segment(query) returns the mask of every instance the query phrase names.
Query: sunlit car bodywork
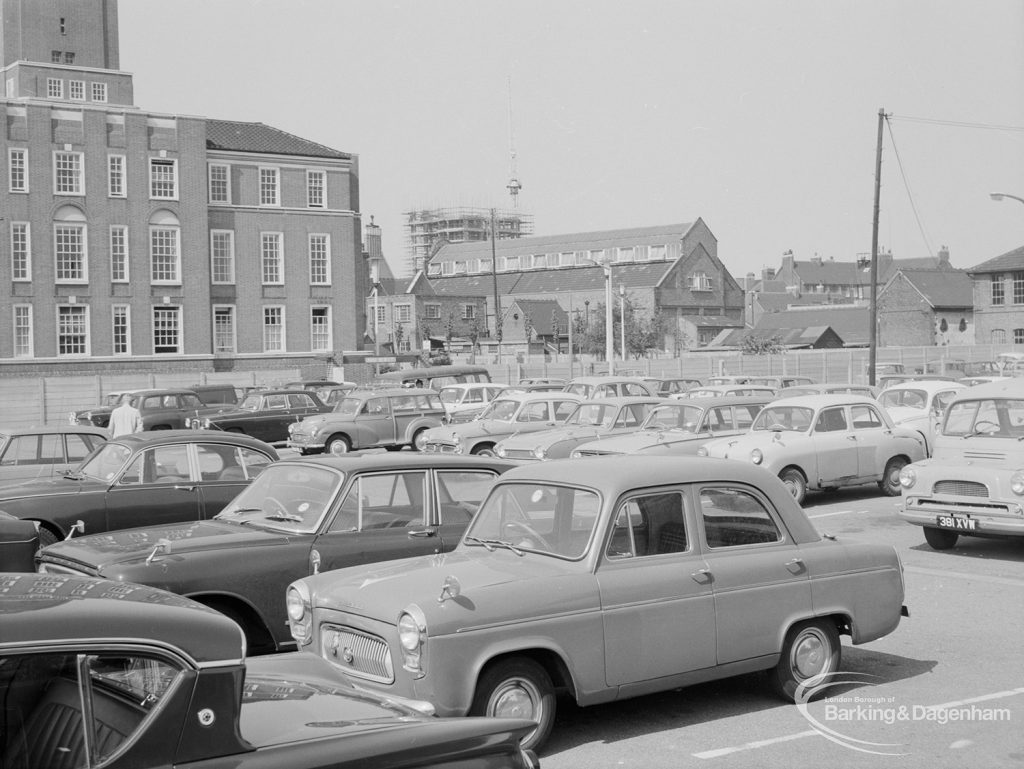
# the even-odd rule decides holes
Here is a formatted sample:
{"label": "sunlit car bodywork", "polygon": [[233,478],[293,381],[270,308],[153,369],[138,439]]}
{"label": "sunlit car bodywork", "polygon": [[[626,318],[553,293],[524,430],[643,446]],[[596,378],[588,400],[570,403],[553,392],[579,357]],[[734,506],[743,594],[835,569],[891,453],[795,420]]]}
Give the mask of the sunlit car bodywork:
{"label": "sunlit car bodywork", "polygon": [[924,437],[927,455],[931,455],[936,428],[941,421],[945,409],[951,401],[966,385],[961,383],[942,380],[920,380],[892,386],[880,392],[877,401],[885,408],[895,425],[914,429]]}
{"label": "sunlit car bodywork", "polygon": [[953,548],[960,535],[1024,537],[1024,383],[1024,379],[1009,379],[960,390],[949,405],[943,422],[935,437],[933,457],[904,467],[900,476],[903,503],[899,514],[904,519],[923,528],[928,545],[937,550]]}
{"label": "sunlit car bodywork", "polygon": [[443,715],[525,715],[538,724],[524,744],[541,746],[553,727],[558,692],[587,706],[764,669],[777,689],[786,695],[839,669],[841,632],[858,645],[893,632],[900,620],[904,593],[901,565],[894,547],[821,537],[778,479],[752,465],[687,457],[615,456],[586,461],[560,460],[519,466],[498,479],[453,554],[322,573],[291,585],[288,595],[290,624],[300,649],[310,649],[376,691],[426,699]]}
{"label": "sunlit car bodywork", "polygon": [[916,430],[894,426],[885,410],[873,399],[850,395],[822,395],[776,401],[765,407],[745,435],[711,441],[700,448],[697,455],[733,459],[758,465],[780,477],[798,502],[802,502],[808,489],[818,490],[875,482],[884,493],[894,497],[900,493],[899,472],[903,466],[925,457],[924,439]]}
{"label": "sunlit car bodywork", "polygon": [[438,393],[447,413],[445,423],[454,423],[470,421],[479,415],[492,400],[507,389],[506,385],[494,383],[458,383],[442,387]]}
{"label": "sunlit car bodywork", "polygon": [[626,377],[610,375],[576,377],[563,387],[565,392],[577,395],[584,399],[595,399],[622,396],[657,396],[657,388],[654,384],[639,377]]}

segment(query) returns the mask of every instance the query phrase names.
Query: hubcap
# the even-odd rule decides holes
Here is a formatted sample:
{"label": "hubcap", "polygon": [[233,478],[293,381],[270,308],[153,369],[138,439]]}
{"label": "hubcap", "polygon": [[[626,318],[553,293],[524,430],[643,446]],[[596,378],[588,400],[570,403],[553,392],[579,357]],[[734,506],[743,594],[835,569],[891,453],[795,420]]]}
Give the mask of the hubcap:
{"label": "hubcap", "polygon": [[348,448],[346,444],[342,441],[336,441],[330,445],[330,453],[334,455],[339,455],[343,454],[348,453]]}
{"label": "hubcap", "polygon": [[827,645],[822,637],[815,632],[808,632],[799,638],[792,651],[792,667],[799,678],[804,679],[812,678],[824,672],[827,661]]}
{"label": "hubcap", "polygon": [[490,715],[503,718],[514,718],[538,721],[540,714],[538,709],[540,701],[539,692],[527,681],[516,679],[507,682],[497,690],[492,698],[492,703]]}

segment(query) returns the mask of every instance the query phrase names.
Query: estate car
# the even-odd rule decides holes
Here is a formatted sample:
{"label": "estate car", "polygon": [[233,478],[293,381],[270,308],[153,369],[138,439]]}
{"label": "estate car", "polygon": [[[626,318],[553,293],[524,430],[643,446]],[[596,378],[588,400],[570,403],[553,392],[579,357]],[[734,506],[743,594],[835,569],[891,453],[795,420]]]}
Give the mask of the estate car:
{"label": "estate car", "polygon": [[88,426],[45,427],[0,428],[0,486],[6,486],[63,475],[79,464],[86,456],[108,439],[107,429]]}
{"label": "estate car", "polygon": [[523,744],[535,748],[543,744],[555,723],[556,695],[563,694],[583,707],[765,669],[776,689],[788,697],[840,669],[840,634],[861,645],[894,631],[903,612],[904,586],[900,560],[894,547],[821,536],[780,481],[763,469],[735,462],[684,457],[615,456],[583,461],[569,459],[523,465],[506,472],[492,487],[458,547],[449,554],[327,572],[295,582],[286,594],[291,630],[300,650],[312,650],[371,690],[431,701],[440,715],[523,715],[537,724]]}
{"label": "estate car", "polygon": [[[218,403],[205,404],[194,391],[186,389],[146,389],[127,392],[131,395],[131,404],[140,411],[144,430],[156,430],[179,429],[188,427],[194,419],[217,413],[232,406]],[[82,411],[72,412],[69,417],[71,425],[78,424],[107,428],[109,424],[111,412],[117,407],[124,392],[109,393],[103,405]]]}
{"label": "estate car", "polygon": [[633,378],[609,375],[576,377],[563,387],[565,392],[577,395],[584,399],[594,399],[621,396],[657,396],[657,386],[653,383],[638,377]]}
{"label": "estate car", "polygon": [[269,443],[281,443],[288,439],[288,429],[290,425],[308,416],[328,411],[330,407],[322,402],[312,389],[285,389],[281,390],[261,390],[248,393],[237,406],[209,416],[190,420],[187,426],[198,429],[219,430],[248,435]]}
{"label": "estate car", "polygon": [[0,743],[0,764],[7,769],[147,769],[151,768],[254,769],[271,766],[293,769],[355,769],[359,767],[522,769],[538,766],[535,756],[521,749],[520,739],[532,726],[529,721],[435,719],[429,703],[388,698],[360,689],[330,665],[310,654],[291,654],[249,659],[239,629],[231,620],[188,599],[148,587],[84,577],[24,574],[0,574],[0,697],[4,704]]}
{"label": "estate car", "polygon": [[439,391],[439,395],[447,413],[445,423],[453,423],[470,421],[478,416],[491,401],[507,389],[506,385],[494,383],[458,383],[442,387]]}

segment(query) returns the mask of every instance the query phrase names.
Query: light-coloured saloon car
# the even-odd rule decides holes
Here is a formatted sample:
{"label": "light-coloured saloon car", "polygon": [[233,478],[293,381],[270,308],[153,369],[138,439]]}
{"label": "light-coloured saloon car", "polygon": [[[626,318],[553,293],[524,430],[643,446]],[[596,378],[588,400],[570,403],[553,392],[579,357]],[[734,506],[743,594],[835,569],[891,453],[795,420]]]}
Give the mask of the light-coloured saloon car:
{"label": "light-coloured saloon car", "polygon": [[626,377],[610,375],[588,376],[575,378],[565,385],[564,391],[575,394],[584,399],[594,399],[621,396],[657,396],[657,386],[639,377]]}
{"label": "light-coloured saloon car", "polygon": [[458,547],[450,554],[326,572],[293,583],[286,595],[292,633],[300,650],[312,650],[371,690],[431,701],[440,715],[521,715],[538,723],[523,745],[536,748],[546,740],[555,720],[557,693],[588,706],[760,670],[768,671],[773,688],[791,699],[803,684],[812,687],[840,668],[841,633],[859,645],[891,633],[899,624],[905,598],[901,564],[894,547],[821,537],[777,477],[742,463],[686,457],[614,456],[585,461],[559,460],[514,467],[495,482]]}
{"label": "light-coloured saloon car", "polygon": [[706,385],[694,388],[683,393],[673,393],[670,397],[678,399],[705,398],[712,398],[730,396],[741,396],[774,397],[775,389],[768,386],[736,383],[730,384]]}
{"label": "light-coloured saloon car", "polygon": [[568,457],[578,445],[602,436],[619,435],[637,430],[654,407],[669,401],[659,398],[647,396],[643,397],[620,397],[591,400],[580,403],[561,426],[533,433],[518,434],[505,439],[496,445],[496,452],[499,457],[521,460],[544,460]]}
{"label": "light-coloured saloon car", "polygon": [[490,403],[477,419],[469,422],[442,426],[425,431],[422,435],[420,450],[437,453],[475,454],[494,457],[496,443],[518,433],[537,432],[555,427],[563,422],[583,399],[581,396],[563,392],[515,392],[502,394]]}
{"label": "light-coloured saloon car", "polygon": [[915,429],[925,439],[926,455],[931,455],[935,432],[949,403],[966,385],[959,382],[940,380],[922,380],[896,385],[882,390],[878,396],[878,400],[888,413],[895,425]]}
{"label": "light-coloured saloon car", "polygon": [[478,416],[493,399],[507,389],[506,385],[494,383],[473,382],[449,384],[439,390],[439,396],[447,412],[446,423],[453,423],[470,421]]}
{"label": "light-coloured saloon car", "polygon": [[903,503],[899,513],[904,520],[923,527],[926,540],[936,551],[953,548],[960,535],[987,537],[1024,537],[1024,379],[1011,378],[961,390],[955,396],[936,435],[933,457],[904,467],[900,476]]}
{"label": "light-coloured saloon car", "polygon": [[601,456],[606,454],[695,455],[700,447],[710,439],[745,433],[749,429],[760,410],[770,401],[770,397],[737,397],[673,400],[654,409],[638,430],[583,443],[570,456],[574,458]]}
{"label": "light-coloured saloon car", "polygon": [[802,502],[808,489],[821,490],[875,482],[886,495],[895,496],[900,494],[899,472],[905,465],[925,458],[924,438],[914,429],[895,427],[885,410],[873,399],[851,395],[821,395],[773,402],[764,408],[755,420],[749,432],[744,435],[709,442],[698,451],[698,455],[738,460],[761,466],[780,478],[798,502]]}

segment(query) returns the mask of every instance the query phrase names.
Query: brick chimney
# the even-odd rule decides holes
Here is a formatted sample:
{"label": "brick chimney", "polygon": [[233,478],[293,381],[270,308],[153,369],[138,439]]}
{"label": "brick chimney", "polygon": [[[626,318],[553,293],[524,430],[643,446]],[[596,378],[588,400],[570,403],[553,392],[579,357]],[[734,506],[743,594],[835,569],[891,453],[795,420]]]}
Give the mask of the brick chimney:
{"label": "brick chimney", "polygon": [[951,266],[950,261],[950,255],[948,246],[942,245],[938,252],[938,268],[946,268]]}

